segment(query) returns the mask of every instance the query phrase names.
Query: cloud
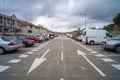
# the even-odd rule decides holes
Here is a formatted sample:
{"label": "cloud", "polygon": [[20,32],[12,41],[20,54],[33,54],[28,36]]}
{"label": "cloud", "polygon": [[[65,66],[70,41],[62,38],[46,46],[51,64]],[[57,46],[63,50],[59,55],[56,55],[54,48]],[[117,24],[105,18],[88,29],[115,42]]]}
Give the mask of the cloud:
{"label": "cloud", "polygon": [[[79,27],[84,27],[85,25],[85,11],[87,15],[86,14],[87,26],[89,27],[93,26],[98,27],[100,27],[112,22],[113,17],[115,17],[118,12],[119,14],[120,10],[120,0],[114,1],[116,0],[1,0],[0,3],[0,12],[5,14],[8,15],[16,14],[16,15],[19,19],[35,23],[36,24],[41,24],[45,25],[45,27],[53,30],[60,31],[69,31],[74,30]],[[81,15],[82,14],[84,15]]]}

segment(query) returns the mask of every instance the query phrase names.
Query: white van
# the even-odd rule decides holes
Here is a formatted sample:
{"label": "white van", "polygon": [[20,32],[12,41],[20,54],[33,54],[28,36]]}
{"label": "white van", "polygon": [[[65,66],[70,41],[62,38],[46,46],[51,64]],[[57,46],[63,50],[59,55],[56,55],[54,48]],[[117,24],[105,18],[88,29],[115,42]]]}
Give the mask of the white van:
{"label": "white van", "polygon": [[82,41],[87,44],[98,44],[102,42],[102,40],[106,39],[106,38],[110,37],[109,33],[105,30],[89,29],[87,29],[83,31],[82,36],[83,36]]}

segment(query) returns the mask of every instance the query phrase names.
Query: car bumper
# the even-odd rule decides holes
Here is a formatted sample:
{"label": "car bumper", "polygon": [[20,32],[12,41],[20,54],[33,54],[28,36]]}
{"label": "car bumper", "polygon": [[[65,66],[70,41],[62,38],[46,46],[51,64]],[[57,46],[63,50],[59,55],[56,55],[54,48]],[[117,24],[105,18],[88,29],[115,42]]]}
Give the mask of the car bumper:
{"label": "car bumper", "polygon": [[12,51],[20,48],[24,45],[21,44],[19,45],[9,46],[4,49],[7,51]]}
{"label": "car bumper", "polygon": [[114,49],[114,46],[112,45],[105,44],[101,44],[102,49],[103,48],[110,49]]}

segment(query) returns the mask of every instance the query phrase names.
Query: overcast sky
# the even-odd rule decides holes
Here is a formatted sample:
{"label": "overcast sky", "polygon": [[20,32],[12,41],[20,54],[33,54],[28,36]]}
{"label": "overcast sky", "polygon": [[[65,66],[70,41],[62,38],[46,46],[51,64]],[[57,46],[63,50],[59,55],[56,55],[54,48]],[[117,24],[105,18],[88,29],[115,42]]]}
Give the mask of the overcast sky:
{"label": "overcast sky", "polygon": [[105,25],[112,23],[112,19],[118,14],[116,13],[120,13],[120,0],[0,0],[0,13],[5,14],[11,16],[9,15],[15,14],[18,19],[19,19],[33,23],[37,25],[40,24],[44,25],[44,27],[48,28],[48,29],[56,31],[61,32],[71,31],[76,29],[79,27],[84,28],[85,26],[85,11],[86,13],[86,18],[87,28],[94,27],[102,27]]}

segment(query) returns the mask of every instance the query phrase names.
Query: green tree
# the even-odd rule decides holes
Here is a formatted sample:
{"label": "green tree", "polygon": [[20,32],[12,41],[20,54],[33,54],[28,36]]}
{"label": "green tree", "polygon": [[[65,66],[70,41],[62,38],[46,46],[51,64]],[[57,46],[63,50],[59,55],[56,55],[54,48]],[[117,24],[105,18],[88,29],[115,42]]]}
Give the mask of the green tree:
{"label": "green tree", "polygon": [[118,26],[120,30],[120,13],[118,13],[116,17],[113,18],[113,20],[114,24]]}
{"label": "green tree", "polygon": [[107,30],[108,32],[112,32],[113,28],[114,28],[114,24],[110,24],[106,26],[105,25],[103,29]]}
{"label": "green tree", "polygon": [[81,35],[81,31],[80,28],[78,28],[77,33],[77,35]]}

